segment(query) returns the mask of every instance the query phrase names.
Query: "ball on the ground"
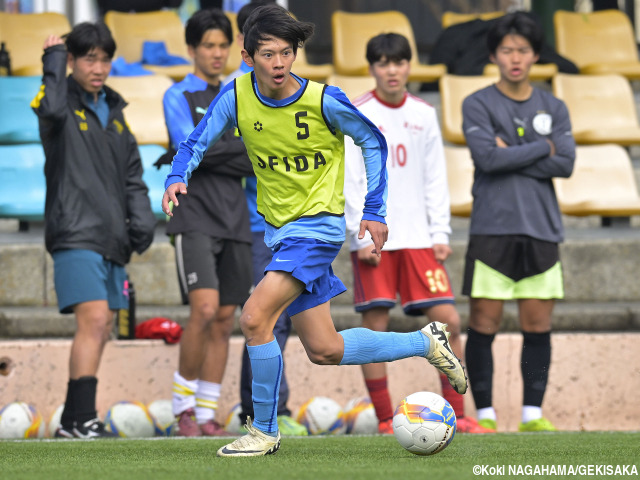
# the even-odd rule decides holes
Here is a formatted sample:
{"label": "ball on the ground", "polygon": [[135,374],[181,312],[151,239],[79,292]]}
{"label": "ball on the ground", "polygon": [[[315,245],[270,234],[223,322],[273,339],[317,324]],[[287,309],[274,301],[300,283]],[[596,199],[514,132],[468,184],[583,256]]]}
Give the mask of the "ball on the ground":
{"label": "ball on the ground", "polygon": [[0,438],[9,439],[40,438],[44,437],[46,426],[41,414],[37,411],[35,407],[24,402],[17,401],[8,404],[0,410]]}
{"label": "ball on the ground", "polygon": [[368,397],[359,397],[350,400],[345,406],[344,411],[344,415],[347,434],[373,434],[378,433],[378,419],[376,415],[375,409],[372,403]]}
{"label": "ball on the ground", "polygon": [[346,427],[343,410],[337,402],[330,398],[319,396],[313,397],[301,406],[296,416],[296,420],[307,428],[310,435],[332,435],[345,433]]}
{"label": "ball on the ground", "polygon": [[228,432],[238,434],[243,433],[243,426],[239,416],[242,410],[241,404],[237,402],[232,408],[227,415],[224,424],[224,429]]}
{"label": "ball on the ground", "polygon": [[151,415],[154,425],[156,436],[172,436],[175,430],[176,420],[172,410],[172,401],[167,399],[160,399],[152,402],[147,405],[147,409]]}
{"label": "ball on the ground", "polygon": [[51,416],[49,422],[48,426],[48,430],[49,436],[53,438],[55,435],[56,430],[60,427],[61,423],[61,416],[64,408],[64,404],[58,406]]}
{"label": "ball on the ground", "polygon": [[439,395],[431,392],[417,392],[406,397],[395,410],[393,421],[394,434],[400,445],[410,452],[419,455],[430,455],[440,452],[449,445],[455,435],[456,427],[456,415],[449,402]]}
{"label": "ball on the ground", "polygon": [[155,433],[155,428],[153,420],[147,408],[143,403],[135,401],[122,401],[113,405],[106,414],[104,422],[107,430],[117,434],[122,437],[132,438],[153,437]]}

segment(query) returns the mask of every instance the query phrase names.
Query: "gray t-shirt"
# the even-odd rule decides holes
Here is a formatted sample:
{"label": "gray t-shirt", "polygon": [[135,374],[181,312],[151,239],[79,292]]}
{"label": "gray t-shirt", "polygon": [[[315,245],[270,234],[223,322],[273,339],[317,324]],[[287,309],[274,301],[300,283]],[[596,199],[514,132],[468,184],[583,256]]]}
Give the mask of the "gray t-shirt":
{"label": "gray t-shirt", "polygon": [[[534,88],[530,97],[524,101],[516,101],[502,94],[494,84],[468,96],[463,103],[463,129],[475,166],[474,182],[472,192],[474,198],[470,229],[471,235],[526,235],[545,241],[562,242],[564,234],[562,221],[552,181],[552,177],[569,177],[572,173],[575,156],[575,142],[572,135],[568,111],[564,103],[546,91]],[[509,147],[501,148],[496,145],[496,137],[500,137]],[[553,157],[549,156],[551,149],[547,137],[555,145],[556,153]]]}

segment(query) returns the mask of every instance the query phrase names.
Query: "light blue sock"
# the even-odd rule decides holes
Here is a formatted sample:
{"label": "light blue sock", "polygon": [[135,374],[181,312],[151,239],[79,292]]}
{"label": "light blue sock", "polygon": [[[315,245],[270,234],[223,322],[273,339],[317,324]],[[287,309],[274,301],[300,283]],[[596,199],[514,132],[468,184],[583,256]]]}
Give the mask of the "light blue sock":
{"label": "light blue sock", "polygon": [[357,365],[382,362],[387,362],[414,356],[424,356],[430,347],[429,339],[419,331],[407,333],[379,332],[363,328],[353,328],[339,332],[344,338],[344,355],[339,365]]}
{"label": "light blue sock", "polygon": [[253,375],[252,390],[252,397],[254,408],[254,417],[253,426],[263,432],[275,436],[278,430],[277,419],[277,409],[280,385],[283,369],[283,361],[281,349],[275,339],[267,344],[255,346],[247,346]]}

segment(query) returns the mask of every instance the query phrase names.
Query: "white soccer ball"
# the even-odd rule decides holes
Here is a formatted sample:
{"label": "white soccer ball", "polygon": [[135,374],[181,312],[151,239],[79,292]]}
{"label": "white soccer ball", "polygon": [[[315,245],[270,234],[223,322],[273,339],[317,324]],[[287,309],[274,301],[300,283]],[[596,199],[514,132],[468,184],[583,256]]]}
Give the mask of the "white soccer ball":
{"label": "white soccer ball", "polygon": [[373,434],[378,433],[378,426],[379,422],[373,405],[368,397],[360,397],[349,400],[344,409],[344,414],[347,434]]}
{"label": "white soccer ball", "polygon": [[224,425],[224,429],[228,432],[238,434],[243,433],[243,426],[240,419],[239,415],[242,409],[241,404],[237,402],[232,408],[227,415]]}
{"label": "white soccer ball", "polygon": [[146,406],[153,420],[156,436],[172,436],[175,431],[176,419],[173,413],[171,400],[163,399],[152,401]]}
{"label": "white soccer ball", "polygon": [[61,416],[64,408],[64,404],[60,405],[57,408],[51,416],[48,426],[48,430],[49,436],[53,438],[55,435],[56,430],[60,427],[61,423]]}
{"label": "white soccer ball", "polygon": [[153,420],[147,408],[143,403],[135,401],[122,401],[113,405],[108,411],[105,417],[105,422],[106,429],[123,437],[133,438],[148,437],[153,437],[155,433],[155,428]]}
{"label": "white soccer ball", "polygon": [[318,396],[313,397],[300,407],[297,414],[296,419],[299,423],[305,426],[311,435],[332,435],[345,433],[346,429],[343,410],[337,402],[327,397]]}
{"label": "white soccer ball", "polygon": [[453,439],[456,429],[456,415],[450,404],[440,395],[430,392],[417,392],[406,397],[395,410],[393,421],[394,434],[399,443],[409,452],[419,455],[431,455],[442,451]]}
{"label": "white soccer ball", "polygon": [[37,411],[35,407],[24,402],[13,402],[6,405],[0,412],[0,438],[9,439],[40,438],[44,437],[46,426],[41,414]]}

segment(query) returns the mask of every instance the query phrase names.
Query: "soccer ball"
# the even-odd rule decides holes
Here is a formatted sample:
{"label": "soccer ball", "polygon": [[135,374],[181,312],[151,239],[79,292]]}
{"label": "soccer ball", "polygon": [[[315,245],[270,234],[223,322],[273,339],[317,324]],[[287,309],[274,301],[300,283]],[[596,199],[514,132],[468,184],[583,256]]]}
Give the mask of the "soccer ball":
{"label": "soccer ball", "polygon": [[105,422],[106,429],[123,437],[133,438],[146,437],[153,437],[155,433],[155,429],[154,422],[147,408],[143,403],[135,401],[122,401],[113,405],[108,411],[105,417]]}
{"label": "soccer ball", "polygon": [[227,432],[234,433],[238,434],[243,433],[243,426],[240,419],[239,415],[241,412],[242,408],[240,403],[236,403],[229,412],[227,416],[224,424],[224,428]]}
{"label": "soccer ball", "polygon": [[327,397],[318,396],[313,397],[300,407],[298,411],[296,420],[307,428],[310,435],[328,435],[343,434],[346,430],[346,426],[342,409],[337,402]]}
{"label": "soccer ball", "polygon": [[374,407],[369,398],[365,397],[351,399],[346,405],[344,409],[344,414],[347,434],[373,434],[378,433],[378,426],[379,422]]}
{"label": "soccer ball", "polygon": [[393,421],[394,434],[399,443],[410,452],[419,455],[431,455],[442,451],[453,439],[456,429],[456,415],[450,404],[441,396],[431,392],[417,392],[406,397],[395,410]]}
{"label": "soccer ball", "polygon": [[53,438],[57,429],[61,426],[61,417],[64,407],[64,403],[55,410],[51,417],[49,421],[48,430],[49,436]]}
{"label": "soccer ball", "polygon": [[40,438],[44,437],[46,428],[42,416],[33,406],[23,402],[12,402],[0,410],[0,438],[10,439],[27,438]]}
{"label": "soccer ball", "polygon": [[152,402],[147,405],[147,409],[150,414],[154,424],[155,432],[156,436],[169,436],[173,435],[176,421],[172,408],[172,400],[160,399]]}

